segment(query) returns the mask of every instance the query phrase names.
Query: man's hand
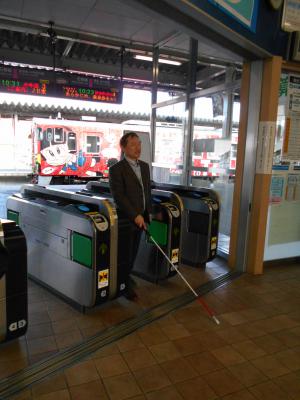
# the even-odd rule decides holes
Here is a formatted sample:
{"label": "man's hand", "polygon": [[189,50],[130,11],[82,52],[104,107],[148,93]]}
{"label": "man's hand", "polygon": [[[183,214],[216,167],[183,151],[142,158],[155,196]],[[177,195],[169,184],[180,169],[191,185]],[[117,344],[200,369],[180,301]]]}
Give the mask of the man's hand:
{"label": "man's hand", "polygon": [[137,215],[135,219],[134,220],[135,224],[140,228],[145,230],[147,229],[146,224],[142,215]]}

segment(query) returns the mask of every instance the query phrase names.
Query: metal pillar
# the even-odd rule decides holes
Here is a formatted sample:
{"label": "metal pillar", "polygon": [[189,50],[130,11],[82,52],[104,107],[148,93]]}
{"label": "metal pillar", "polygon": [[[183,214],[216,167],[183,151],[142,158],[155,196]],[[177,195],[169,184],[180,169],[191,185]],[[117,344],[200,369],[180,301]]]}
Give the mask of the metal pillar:
{"label": "metal pillar", "polygon": [[190,97],[190,94],[194,92],[196,87],[197,60],[198,46],[197,40],[190,38],[190,56],[188,73],[187,90],[186,110],[186,114],[183,121],[184,137],[183,169],[182,176],[182,185],[189,185],[191,180],[190,177],[190,172],[192,168],[192,151],[193,129],[194,105],[195,99]]}
{"label": "metal pillar", "polygon": [[160,48],[156,47],[153,50],[153,62],[152,81],[151,102],[151,113],[150,126],[151,132],[150,130],[151,138],[151,159],[153,163],[154,161],[155,153],[155,149],[156,127],[156,108],[152,106],[157,103],[157,86],[159,70],[158,60],[159,56],[159,49]]}
{"label": "metal pillar", "polygon": [[251,207],[253,189],[255,173],[256,155],[257,142],[258,138],[259,115],[260,111],[263,65],[263,61],[254,61],[251,65],[248,115],[247,134],[245,147],[244,166],[240,199],[239,226],[237,242],[236,265],[237,270],[245,271],[246,267],[246,248],[248,236]]}
{"label": "metal pillar", "polygon": [[[222,129],[222,134],[223,138],[230,138],[231,136],[232,124],[232,119],[233,105],[234,95],[232,90],[227,90],[225,94],[223,96],[223,115],[224,117]],[[233,67],[229,67],[226,69],[225,84],[226,86],[231,85],[234,81],[235,68]]]}

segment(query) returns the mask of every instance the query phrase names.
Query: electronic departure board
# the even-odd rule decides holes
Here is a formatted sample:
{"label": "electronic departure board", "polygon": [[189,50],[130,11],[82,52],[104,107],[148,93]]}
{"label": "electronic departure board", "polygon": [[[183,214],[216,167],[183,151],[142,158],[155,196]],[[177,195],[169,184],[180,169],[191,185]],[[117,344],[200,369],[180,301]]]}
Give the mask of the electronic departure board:
{"label": "electronic departure board", "polygon": [[0,65],[0,92],[44,96],[101,102],[116,104],[122,104],[122,85],[119,80],[105,79],[85,75],[52,71],[40,69],[16,67],[4,65]]}

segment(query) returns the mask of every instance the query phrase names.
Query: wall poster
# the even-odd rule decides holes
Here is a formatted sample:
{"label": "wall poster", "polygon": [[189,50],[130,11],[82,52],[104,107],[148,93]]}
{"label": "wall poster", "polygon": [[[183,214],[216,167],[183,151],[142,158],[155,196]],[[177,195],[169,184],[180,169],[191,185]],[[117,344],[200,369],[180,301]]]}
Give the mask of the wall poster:
{"label": "wall poster", "polygon": [[272,175],[271,181],[270,194],[270,203],[273,204],[277,204],[283,201],[284,185],[285,177],[281,175]]}
{"label": "wall poster", "polygon": [[256,167],[256,174],[271,174],[272,170],[273,158],[274,145],[275,137],[276,126],[276,122],[270,121],[261,121],[259,124],[258,142],[257,146]]}
{"label": "wall poster", "polygon": [[291,115],[291,116],[286,118],[285,130],[283,143],[282,150],[282,159],[290,161],[300,161],[300,113],[299,116],[295,115]]}

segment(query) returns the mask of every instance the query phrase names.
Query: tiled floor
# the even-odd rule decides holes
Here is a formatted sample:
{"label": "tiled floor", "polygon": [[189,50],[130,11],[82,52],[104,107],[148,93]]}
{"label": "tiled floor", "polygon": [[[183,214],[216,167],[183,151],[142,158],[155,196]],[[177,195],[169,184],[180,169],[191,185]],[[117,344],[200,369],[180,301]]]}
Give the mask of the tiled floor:
{"label": "tiled floor", "polygon": [[[266,268],[263,276],[244,275],[227,285],[219,288],[205,296],[206,301],[215,311],[222,324],[216,325],[196,301],[102,349],[76,364],[18,394],[14,399],[49,399],[156,400],[208,400],[212,399],[233,400],[300,400],[300,263]],[[33,323],[26,337],[18,341],[0,346],[0,376],[4,377],[32,362],[81,340],[111,324],[127,317],[136,313],[138,308],[146,307],[146,302],[153,303],[173,295],[182,286],[175,280],[157,288],[136,305],[121,299],[88,315],[81,315],[36,285],[31,285],[30,290],[37,302],[31,302],[31,319]],[[188,276],[195,283],[195,269]],[[207,279],[208,271],[202,271],[203,280]],[[141,293],[152,292],[144,288],[139,288]],[[38,301],[42,296],[44,301]]]}
{"label": "tiled floor", "polygon": [[[26,336],[15,341],[0,345],[0,379],[24,367],[83,341],[87,338],[96,334],[113,325],[135,316],[151,307],[164,302],[187,290],[181,279],[177,276],[156,285],[136,277],[137,286],[136,290],[139,295],[139,301],[135,303],[127,301],[124,297],[120,297],[101,306],[89,310],[84,314],[71,306],[63,300],[32,281],[28,280],[29,314],[29,324]],[[183,267],[182,271],[188,278],[192,285],[197,287],[213,278],[224,274],[228,269],[223,261],[217,260],[208,264],[206,268]],[[13,366],[7,366],[10,360],[14,360]]]}

